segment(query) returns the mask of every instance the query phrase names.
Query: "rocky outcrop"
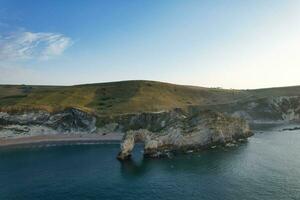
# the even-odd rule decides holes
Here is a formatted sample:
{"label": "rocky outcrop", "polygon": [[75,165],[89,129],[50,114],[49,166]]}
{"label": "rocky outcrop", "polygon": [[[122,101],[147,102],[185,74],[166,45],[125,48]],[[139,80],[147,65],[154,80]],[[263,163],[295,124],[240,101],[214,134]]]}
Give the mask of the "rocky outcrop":
{"label": "rocky outcrop", "polygon": [[282,96],[280,97],[272,97],[259,99],[245,102],[233,105],[230,113],[234,116],[239,117],[246,119],[250,123],[283,123],[292,121],[296,122],[300,120],[300,96]]}
{"label": "rocky outcrop", "polygon": [[96,130],[96,118],[93,116],[79,110],[72,108],[60,112],[54,113],[50,113],[43,111],[32,112],[14,113],[15,114],[10,113],[0,112],[0,137],[11,137],[19,135],[27,135],[31,136],[33,135],[52,134],[75,133],[90,133]]}
{"label": "rocky outcrop", "polygon": [[191,115],[182,112],[174,111],[164,113],[163,116],[174,116],[173,120],[161,121],[161,125],[155,126],[154,123],[152,129],[147,127],[127,131],[121,144],[121,150],[118,156],[119,159],[123,160],[129,158],[136,142],[144,142],[144,156],[157,157],[167,155],[171,151],[185,151],[208,148],[208,147],[220,144],[224,145],[233,142],[246,138],[252,135],[249,129],[247,122],[243,119],[231,117],[220,113],[206,110],[196,113],[198,114]]}

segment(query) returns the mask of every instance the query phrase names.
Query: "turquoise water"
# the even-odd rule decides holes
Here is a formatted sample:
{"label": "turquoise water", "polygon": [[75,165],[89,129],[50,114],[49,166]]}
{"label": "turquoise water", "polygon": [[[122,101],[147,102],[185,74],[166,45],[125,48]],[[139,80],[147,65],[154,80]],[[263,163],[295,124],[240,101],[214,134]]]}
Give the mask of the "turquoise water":
{"label": "turquoise water", "polygon": [[240,146],[226,149],[215,149],[200,153],[182,155],[169,159],[144,160],[141,155],[142,145],[135,149],[133,160],[128,162],[119,162],[115,157],[119,149],[119,145],[113,144],[70,146],[65,146],[0,150],[0,199],[6,200],[15,199],[21,200],[44,199],[42,200],[59,199],[69,200],[86,199],[116,200],[125,199],[150,199],[191,200],[195,199],[230,200],[252,200],[259,199],[286,200],[290,199],[296,200],[300,199],[300,131],[267,131],[257,134],[246,143]]}

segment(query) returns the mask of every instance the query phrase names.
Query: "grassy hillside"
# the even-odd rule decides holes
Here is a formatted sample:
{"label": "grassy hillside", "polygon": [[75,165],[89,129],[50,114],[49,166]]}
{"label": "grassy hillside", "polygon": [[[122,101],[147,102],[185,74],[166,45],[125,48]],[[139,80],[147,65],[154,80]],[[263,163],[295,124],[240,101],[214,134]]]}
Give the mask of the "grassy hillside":
{"label": "grassy hillside", "polygon": [[40,109],[46,110],[50,112],[58,111],[70,107],[76,108],[99,115],[110,115],[130,113],[167,110],[174,108],[185,108],[191,105],[206,105],[225,104],[233,102],[255,98],[262,98],[270,96],[289,96],[300,95],[300,87],[275,88],[255,90],[230,90],[177,85],[165,83],[149,81],[125,81],[121,82],[117,82],[94,84],[71,86],[39,86],[17,85],[0,85],[0,109],[6,111],[14,111]]}

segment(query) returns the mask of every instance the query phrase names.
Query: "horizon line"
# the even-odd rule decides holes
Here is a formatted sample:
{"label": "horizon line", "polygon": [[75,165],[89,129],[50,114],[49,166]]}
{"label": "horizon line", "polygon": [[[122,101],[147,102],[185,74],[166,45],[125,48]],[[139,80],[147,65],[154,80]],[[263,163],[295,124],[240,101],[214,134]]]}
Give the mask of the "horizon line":
{"label": "horizon line", "polygon": [[206,86],[187,84],[183,84],[171,82],[160,81],[156,80],[138,79],[126,79],[122,80],[118,80],[105,82],[93,82],[89,83],[71,84],[64,84],[66,85],[60,84],[56,84],[58,85],[52,84],[21,84],[23,83],[17,84],[6,84],[0,83],[0,86],[28,86],[47,87],[72,87],[89,85],[104,84],[120,83],[125,82],[152,82],[159,83],[176,85],[180,86],[193,87],[205,88],[214,89],[234,90],[252,90],[271,89],[282,88],[299,87],[300,85],[293,85],[277,86],[271,87],[251,88],[243,88],[239,89],[233,88],[227,88],[215,86]]}

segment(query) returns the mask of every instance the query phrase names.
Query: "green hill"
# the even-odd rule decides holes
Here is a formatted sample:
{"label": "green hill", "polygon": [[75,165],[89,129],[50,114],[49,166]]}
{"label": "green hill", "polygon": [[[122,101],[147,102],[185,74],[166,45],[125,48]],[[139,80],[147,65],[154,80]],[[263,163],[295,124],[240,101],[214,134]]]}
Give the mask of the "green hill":
{"label": "green hill", "polygon": [[93,84],[69,86],[41,86],[19,85],[0,85],[0,110],[4,111],[13,112],[27,110],[37,110],[41,109],[51,112],[59,111],[71,107],[99,115],[112,115],[129,113],[148,112],[152,112],[164,110],[168,110],[174,108],[186,108],[193,105],[201,106],[227,104],[239,101],[245,101],[251,99],[263,98],[273,96],[295,96],[300,94],[300,86],[252,90],[231,90],[216,88],[209,88],[179,85],[150,81],[123,81],[121,82],[116,82]]}

